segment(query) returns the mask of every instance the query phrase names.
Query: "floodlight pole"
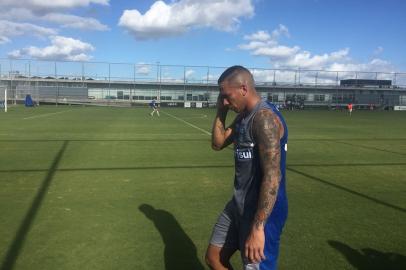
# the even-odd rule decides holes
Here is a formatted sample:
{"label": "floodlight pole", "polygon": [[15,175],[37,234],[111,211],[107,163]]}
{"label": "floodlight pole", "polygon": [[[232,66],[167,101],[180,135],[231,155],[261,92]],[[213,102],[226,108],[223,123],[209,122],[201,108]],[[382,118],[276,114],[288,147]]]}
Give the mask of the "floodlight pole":
{"label": "floodlight pole", "polygon": [[184,72],[184,95],[183,100],[185,105],[186,99],[186,66],[183,66]]}
{"label": "floodlight pole", "polygon": [[276,83],[275,78],[276,74],[276,70],[273,70],[273,84],[275,87],[275,81]]}
{"label": "floodlight pole", "polygon": [[54,71],[56,86],[56,96],[55,105],[58,106],[58,100],[59,92],[59,88],[57,76],[57,66],[55,61],[54,63]]}
{"label": "floodlight pole", "polygon": [[5,112],[7,112],[7,88],[5,88],[4,92],[5,92],[4,96],[5,96],[4,104]]}
{"label": "floodlight pole", "polygon": [[160,102],[161,91],[162,85],[162,68],[160,64],[160,62],[158,62],[159,72],[159,88],[158,92],[157,97],[158,102]]}
{"label": "floodlight pole", "polygon": [[300,66],[298,69],[298,84],[300,87],[300,75],[301,77]]}
{"label": "floodlight pole", "polygon": [[[136,84],[136,64],[134,64],[133,67],[134,71],[133,69],[133,82],[134,92],[135,94]],[[131,87],[130,89],[130,104],[134,103],[133,102],[133,95]]]}
{"label": "floodlight pole", "polygon": [[108,105],[110,102],[110,97],[111,95],[110,91],[111,85],[111,65],[112,64],[108,63],[108,70],[109,80],[108,87],[109,85],[108,92],[108,97],[109,95],[108,101]]}
{"label": "floodlight pole", "polygon": [[81,73],[82,86],[84,89],[84,78],[85,74],[84,76],[85,72],[84,67],[84,62],[82,62],[81,65],[81,71],[82,75]]}
{"label": "floodlight pole", "polygon": [[162,67],[160,63],[158,61],[159,67],[159,84],[158,97],[157,95],[158,102],[161,102],[161,97],[162,81]]}
{"label": "floodlight pole", "polygon": [[[10,69],[9,73],[10,79],[10,89],[13,90],[13,62],[14,61],[10,60]],[[17,91],[14,91],[14,105],[16,105],[16,103],[17,95],[16,97]]]}

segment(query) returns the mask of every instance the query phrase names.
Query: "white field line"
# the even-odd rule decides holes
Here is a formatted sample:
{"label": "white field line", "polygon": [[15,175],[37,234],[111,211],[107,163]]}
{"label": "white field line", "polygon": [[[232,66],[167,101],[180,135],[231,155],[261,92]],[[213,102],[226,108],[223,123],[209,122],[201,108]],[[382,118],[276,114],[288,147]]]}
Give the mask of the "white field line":
{"label": "white field line", "polygon": [[39,115],[32,116],[24,118],[23,118],[24,120],[36,118],[46,117],[46,116],[58,114],[63,113],[71,110],[66,110],[64,111],[56,112],[52,113],[48,113]]}
{"label": "white field line", "polygon": [[211,135],[211,133],[192,124],[184,120],[169,113],[162,111],[161,112],[173,118],[186,124],[187,125],[192,127],[198,130],[199,130],[205,134],[209,135],[210,137]]}

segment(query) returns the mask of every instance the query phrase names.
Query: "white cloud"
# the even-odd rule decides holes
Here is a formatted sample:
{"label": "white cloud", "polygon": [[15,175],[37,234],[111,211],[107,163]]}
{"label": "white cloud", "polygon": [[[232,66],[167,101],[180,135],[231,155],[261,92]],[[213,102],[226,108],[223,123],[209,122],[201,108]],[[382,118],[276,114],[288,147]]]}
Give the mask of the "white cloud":
{"label": "white cloud", "polygon": [[10,42],[10,39],[8,37],[0,35],[0,44],[2,44]]}
{"label": "white cloud", "polygon": [[278,45],[279,46],[269,47],[262,47],[258,48],[251,53],[254,55],[267,56],[272,58],[275,59],[287,58],[296,53],[300,50],[300,48],[296,46],[294,47],[290,47]]}
{"label": "white cloud", "polygon": [[232,31],[238,27],[240,17],[250,17],[254,15],[254,8],[251,0],[208,0],[204,1],[196,0],[182,0],[178,1],[174,1],[168,4],[162,1],[156,1],[145,14],[141,14],[138,10],[125,10],[122,15],[118,24],[126,29],[138,39],[150,39],[170,36],[179,35],[197,27],[208,27],[223,31]]}
{"label": "white cloud", "polygon": [[195,75],[195,71],[191,69],[187,69],[189,70],[186,70],[185,75],[186,78],[190,78],[193,77],[194,73]]}
{"label": "white cloud", "polygon": [[[242,37],[248,42],[238,45],[239,49],[249,51],[252,55],[264,57],[268,58],[273,68],[286,69],[326,70],[343,71],[343,72],[352,71],[377,71],[390,72],[394,70],[393,66],[389,62],[376,58],[367,63],[357,63],[350,58],[350,48],[344,48],[330,53],[318,54],[313,54],[310,52],[302,49],[298,46],[287,46],[280,44],[279,40],[282,36],[289,37],[290,35],[288,28],[283,25],[279,25],[270,35],[267,31],[261,30],[249,35]],[[264,78],[269,75],[260,74],[260,78]],[[377,52],[384,50],[379,46]],[[286,75],[278,74],[282,77]]]}
{"label": "white cloud", "polygon": [[378,55],[382,53],[384,51],[383,47],[379,46],[374,50],[374,55]]}
{"label": "white cloud", "polygon": [[340,63],[336,62],[331,65],[331,70],[351,72],[357,71],[364,72],[374,72],[372,71],[381,72],[394,72],[395,70],[394,66],[389,62],[381,59],[376,58],[366,63]]}
{"label": "white cloud", "polygon": [[[320,54],[314,54],[308,51],[302,49],[298,46],[290,46],[282,45],[279,39],[284,36],[289,38],[290,34],[288,28],[283,25],[279,25],[279,27],[270,34],[267,31],[261,30],[249,35],[245,35],[243,38],[246,42],[237,46],[238,49],[247,51],[256,56],[269,58],[271,66],[274,70],[252,70],[254,77],[257,82],[272,82],[292,84],[299,83],[316,83],[336,84],[338,79],[354,77],[357,71],[359,78],[376,78],[376,72],[383,72],[380,76],[381,79],[391,75],[395,70],[394,66],[389,62],[377,57],[366,63],[358,63],[350,57],[350,48],[345,48],[328,53]],[[377,47],[376,54],[383,51],[382,47]]]}
{"label": "white cloud", "polygon": [[249,40],[253,40],[261,42],[265,42],[271,39],[271,35],[266,31],[260,30],[253,34],[244,36],[244,39]]}
{"label": "white cloud", "polygon": [[249,43],[245,44],[240,44],[238,47],[243,50],[248,50],[252,51],[257,50],[261,48],[265,48],[274,46],[278,43],[274,43],[270,41],[265,42],[263,41],[257,41],[253,40],[255,41],[250,41]]}
{"label": "white cloud", "polygon": [[0,14],[0,19],[16,22],[25,22],[30,21],[36,24],[39,22],[45,22],[52,23],[64,28],[71,28],[85,30],[89,30],[104,31],[109,30],[109,27],[103,24],[94,18],[88,17],[82,17],[66,13],[70,9],[88,6],[91,4],[109,5],[109,0],[55,0],[51,1],[31,0],[22,0],[16,1],[4,0],[0,0],[0,8],[2,11]]}
{"label": "white cloud", "polygon": [[8,56],[9,58],[16,59],[22,57],[21,52],[20,50],[14,50],[10,52],[9,51]]}
{"label": "white cloud", "polygon": [[[13,7],[7,8],[3,7],[3,12],[0,13],[0,19],[2,19],[12,21],[18,21],[35,20],[37,17],[32,11],[26,8],[18,7]],[[1,8],[1,3],[0,6]]]}
{"label": "white cloud", "polygon": [[151,71],[151,66],[147,64],[143,63],[138,63],[136,66],[136,74],[143,75],[149,75],[149,74]]}
{"label": "white cloud", "polygon": [[329,54],[317,55],[313,55],[307,51],[297,51],[299,50],[293,51],[292,49],[292,54],[283,61],[283,63],[278,63],[278,65],[282,64],[286,67],[292,68],[313,69],[328,69],[333,63],[338,62],[345,62],[349,60],[348,56],[349,50],[348,48],[333,52]]}
{"label": "white cloud", "polygon": [[87,53],[94,50],[94,48],[91,44],[83,42],[79,40],[67,37],[61,36],[52,36],[51,41],[52,45],[42,48],[32,46],[18,50],[15,50],[9,53],[9,57],[16,58],[27,56],[37,59],[48,60],[63,60],[82,61],[86,61],[92,59]]}
{"label": "white cloud", "polygon": [[0,6],[17,8],[24,7],[30,10],[34,10],[37,12],[42,12],[50,10],[63,9],[67,9],[72,8],[89,6],[91,4],[109,5],[109,0],[54,0],[50,1],[36,0],[17,0],[19,1],[11,0],[3,0],[0,2]]}
{"label": "white cloud", "polygon": [[57,34],[57,31],[51,28],[47,28],[35,25],[28,23],[17,23],[9,21],[4,20],[0,20],[0,44],[4,43],[9,42],[11,37],[26,35],[32,35],[40,37],[46,37],[50,35],[54,35]]}
{"label": "white cloud", "polygon": [[280,24],[278,28],[272,31],[272,37],[275,39],[280,38],[278,37],[282,36],[290,37],[290,34],[288,28],[284,25]]}
{"label": "white cloud", "polygon": [[246,44],[241,44],[237,47],[244,50],[250,50],[254,55],[265,56],[270,56],[274,55],[275,57],[279,57],[290,52],[291,53],[299,49],[298,47],[290,48],[283,46],[278,46],[278,38],[282,36],[290,37],[290,35],[287,27],[281,24],[270,34],[266,31],[260,30],[250,35],[245,35],[244,39],[250,41]]}
{"label": "white cloud", "polygon": [[105,31],[109,30],[109,27],[100,23],[99,21],[93,18],[86,18],[74,15],[65,14],[59,13],[50,13],[41,17],[41,19],[51,22],[56,23],[61,25],[61,27],[68,28],[72,28],[84,30],[90,30]]}
{"label": "white cloud", "polygon": [[275,82],[278,84],[315,84],[317,79],[317,84],[326,84],[335,85],[342,79],[355,78],[356,72],[358,78],[367,79],[376,79],[376,73],[372,71],[381,72],[378,79],[392,79],[394,68],[389,62],[381,59],[374,59],[366,63],[359,64],[350,62],[344,63],[334,63],[329,66],[328,70],[320,71],[322,70],[290,69],[278,69],[274,70],[258,69],[252,69],[251,71],[257,83],[270,82]]}

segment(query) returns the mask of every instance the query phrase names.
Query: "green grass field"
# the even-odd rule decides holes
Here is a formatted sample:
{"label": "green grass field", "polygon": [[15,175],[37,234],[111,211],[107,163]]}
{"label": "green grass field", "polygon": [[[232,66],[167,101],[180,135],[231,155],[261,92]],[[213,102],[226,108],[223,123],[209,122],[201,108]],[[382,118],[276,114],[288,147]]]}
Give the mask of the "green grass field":
{"label": "green grass field", "polygon": [[[1,269],[164,269],[168,270],[189,269],[207,269],[204,263],[204,254],[213,225],[224,204],[231,197],[233,174],[233,153],[228,149],[218,152],[211,150],[209,132],[215,111],[208,109],[163,109],[160,117],[151,118],[147,108],[125,108],[43,106],[35,108],[11,107],[8,113],[0,113],[0,243]],[[342,269],[406,269],[406,113],[382,111],[355,111],[351,118],[343,111],[294,111],[284,113],[289,129],[287,183],[289,202],[289,215],[281,243],[279,269],[307,269],[311,270]],[[232,258],[235,269],[241,269],[239,254]]]}

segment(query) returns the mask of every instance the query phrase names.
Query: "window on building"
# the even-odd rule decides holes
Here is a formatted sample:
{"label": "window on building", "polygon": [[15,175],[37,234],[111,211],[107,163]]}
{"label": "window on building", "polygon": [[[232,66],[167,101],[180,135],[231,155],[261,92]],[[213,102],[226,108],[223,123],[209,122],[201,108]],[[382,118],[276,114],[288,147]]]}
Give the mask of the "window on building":
{"label": "window on building", "polygon": [[306,101],[307,99],[307,95],[302,94],[298,94],[297,96],[297,100],[300,101]]}
{"label": "window on building", "polygon": [[272,94],[268,95],[268,100],[272,102],[278,102],[279,101],[278,96],[277,94],[271,95]]}
{"label": "window on building", "polygon": [[323,94],[317,94],[315,95],[314,96],[314,100],[316,101],[320,101],[321,102],[325,101],[325,95]]}

